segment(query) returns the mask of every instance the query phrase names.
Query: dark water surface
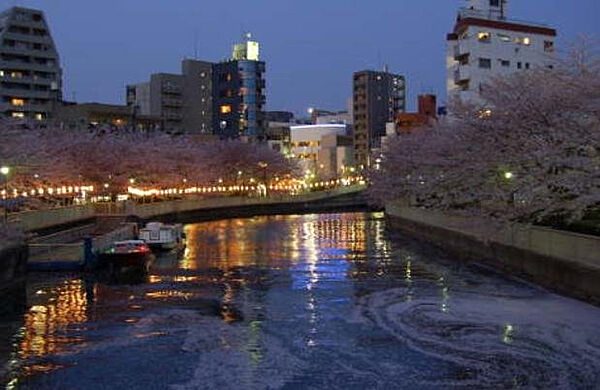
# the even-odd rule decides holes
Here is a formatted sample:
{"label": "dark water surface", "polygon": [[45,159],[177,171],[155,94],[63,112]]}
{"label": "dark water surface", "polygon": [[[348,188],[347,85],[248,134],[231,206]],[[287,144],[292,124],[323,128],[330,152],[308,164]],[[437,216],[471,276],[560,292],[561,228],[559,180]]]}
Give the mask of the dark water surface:
{"label": "dark water surface", "polygon": [[387,231],[382,214],[349,213],[343,214],[263,217],[217,221],[187,226],[188,246],[182,259],[170,254],[161,256],[146,279],[137,284],[101,281],[75,274],[31,274],[24,294],[0,318],[0,360],[6,365],[1,369],[8,389],[447,389],[600,389],[600,308],[552,294],[538,287],[504,277],[484,269],[458,263],[440,251]]}

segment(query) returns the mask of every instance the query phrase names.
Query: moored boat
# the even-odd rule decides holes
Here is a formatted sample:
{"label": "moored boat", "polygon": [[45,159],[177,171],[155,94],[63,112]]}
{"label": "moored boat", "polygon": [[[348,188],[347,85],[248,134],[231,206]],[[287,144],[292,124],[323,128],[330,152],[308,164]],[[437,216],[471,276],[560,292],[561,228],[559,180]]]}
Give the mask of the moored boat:
{"label": "moored boat", "polygon": [[116,268],[133,267],[147,270],[150,266],[154,258],[154,257],[148,245],[143,240],[128,240],[124,241],[114,242],[112,246],[98,257],[99,261],[98,265],[102,268],[106,267],[112,269]]}
{"label": "moored boat", "polygon": [[149,222],[144,228],[139,230],[139,238],[145,242],[151,249],[163,250],[180,249],[185,246],[185,234],[183,231],[183,226],[180,224],[169,225],[158,222]]}

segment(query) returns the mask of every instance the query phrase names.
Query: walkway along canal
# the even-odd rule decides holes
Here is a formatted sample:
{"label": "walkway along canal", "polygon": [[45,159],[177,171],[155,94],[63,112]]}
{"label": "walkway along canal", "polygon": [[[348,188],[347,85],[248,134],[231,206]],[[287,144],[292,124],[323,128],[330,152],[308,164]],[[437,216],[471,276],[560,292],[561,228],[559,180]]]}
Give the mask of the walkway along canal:
{"label": "walkway along canal", "polygon": [[355,213],[263,216],[192,223],[185,227],[189,242],[184,256],[162,255],[144,280],[97,280],[77,274],[29,274],[21,311],[0,317],[5,380],[9,388],[172,389],[218,388],[223,389],[284,389],[304,388],[359,389],[384,388],[455,389],[540,388],[591,389],[600,382],[600,308],[551,293],[541,288],[474,265],[464,264],[434,247],[389,230],[383,213]]}

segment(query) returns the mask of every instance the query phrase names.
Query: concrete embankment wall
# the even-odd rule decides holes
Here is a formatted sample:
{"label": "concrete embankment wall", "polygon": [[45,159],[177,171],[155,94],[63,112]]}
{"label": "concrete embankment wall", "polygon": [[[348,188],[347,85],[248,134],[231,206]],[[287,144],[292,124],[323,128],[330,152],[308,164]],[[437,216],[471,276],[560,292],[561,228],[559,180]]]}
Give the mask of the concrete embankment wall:
{"label": "concrete embankment wall", "polygon": [[22,243],[16,242],[0,243],[0,295],[11,289],[15,288],[18,284],[23,282],[26,272],[27,266],[28,250],[27,246]]}
{"label": "concrete embankment wall", "polygon": [[[265,198],[232,197],[226,198],[190,199],[143,204],[124,204],[118,209],[109,204],[106,213],[113,213],[117,211],[122,214],[138,217],[145,220],[152,219],[178,220],[182,222],[210,218],[223,218],[256,214],[267,214],[293,212],[316,211],[323,209],[331,209],[347,207],[354,205],[364,206],[361,202],[357,202],[354,197],[363,190],[364,186],[340,187],[330,191],[322,191],[294,196],[281,196]],[[99,208],[98,212],[103,213]]]}
{"label": "concrete embankment wall", "polygon": [[497,224],[472,218],[451,217],[437,212],[407,207],[399,203],[386,204],[386,214],[392,227],[413,236],[423,239],[443,248],[459,258],[489,265],[505,272],[527,279],[559,293],[595,303],[600,305],[600,237],[596,237],[532,226]]}
{"label": "concrete embankment wall", "polygon": [[75,206],[52,209],[44,210],[28,211],[10,215],[9,222],[17,226],[23,231],[27,232],[41,230],[63,225],[72,224],[79,221],[91,220],[95,217],[96,213],[94,205],[84,205],[80,206]]}
{"label": "concrete embankment wall", "polygon": [[[86,224],[98,216],[106,215],[139,216],[142,220],[160,216],[181,215],[195,211],[210,210],[221,210],[252,207],[265,210],[271,206],[296,205],[296,209],[303,210],[297,205],[307,205],[312,204],[312,209],[319,209],[315,203],[322,202],[322,208],[337,206],[336,200],[327,201],[332,198],[347,196],[361,192],[366,187],[358,186],[341,187],[326,191],[322,191],[293,196],[276,196],[267,198],[229,197],[207,198],[197,198],[142,204],[131,202],[103,203],[36,211],[22,212],[10,216],[10,222],[25,232],[40,231],[46,236],[47,230],[60,231],[65,227],[74,228],[73,224]],[[340,203],[338,207],[344,207],[345,203]],[[280,207],[278,211],[286,211]],[[346,204],[353,204],[352,200]]]}

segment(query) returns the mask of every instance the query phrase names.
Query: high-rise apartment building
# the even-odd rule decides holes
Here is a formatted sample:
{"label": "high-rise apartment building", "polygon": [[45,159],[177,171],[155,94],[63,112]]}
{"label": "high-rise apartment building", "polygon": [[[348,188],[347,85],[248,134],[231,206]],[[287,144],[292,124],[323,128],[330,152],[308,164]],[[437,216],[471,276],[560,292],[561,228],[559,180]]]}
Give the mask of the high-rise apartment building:
{"label": "high-rise apartment building", "polygon": [[400,75],[392,74],[386,71],[381,72],[377,71],[366,70],[354,73],[353,80],[354,156],[355,162],[360,169],[369,166],[369,157],[371,150],[380,147],[381,137],[386,135],[386,123],[391,121],[400,113],[405,111],[406,105],[405,95],[406,91],[405,78]]}
{"label": "high-rise apartment building", "polygon": [[194,60],[183,60],[182,65],[182,74],[157,73],[151,75],[149,82],[131,85],[127,85],[127,105],[131,107],[133,115],[152,115],[161,117],[163,130],[174,132],[203,133],[212,133],[212,63]]}
{"label": "high-rise apartment building", "polygon": [[554,57],[556,30],[545,25],[508,19],[508,0],[467,0],[467,6],[459,10],[454,30],[447,36],[447,87],[448,97],[457,96],[464,100],[479,101],[479,93],[484,84],[493,77],[538,67],[553,67]]}
{"label": "high-rise apartment building", "polygon": [[0,112],[2,116],[16,118],[28,118],[40,120],[44,120],[50,116],[57,103],[62,97],[62,73],[59,61],[59,56],[43,12],[38,10],[18,7],[14,7],[0,13]]}
{"label": "high-rise apartment building", "polygon": [[213,127],[219,136],[228,138],[235,137],[247,137],[260,140],[264,139],[266,127],[265,113],[264,108],[266,102],[265,91],[266,85],[264,76],[265,70],[265,63],[259,60],[259,44],[251,40],[248,34],[245,42],[233,45],[232,60],[214,64],[213,69],[213,96],[214,108]]}
{"label": "high-rise apartment building", "polygon": [[234,46],[231,60],[218,63],[187,59],[183,61],[181,74],[158,73],[151,75],[149,82],[127,86],[127,103],[132,109],[133,115],[140,115],[158,116],[162,118],[162,127],[165,131],[204,134],[216,134],[224,138],[250,137],[256,139],[263,139],[266,127],[264,108],[265,102],[265,63],[259,60],[259,43],[248,40]]}

